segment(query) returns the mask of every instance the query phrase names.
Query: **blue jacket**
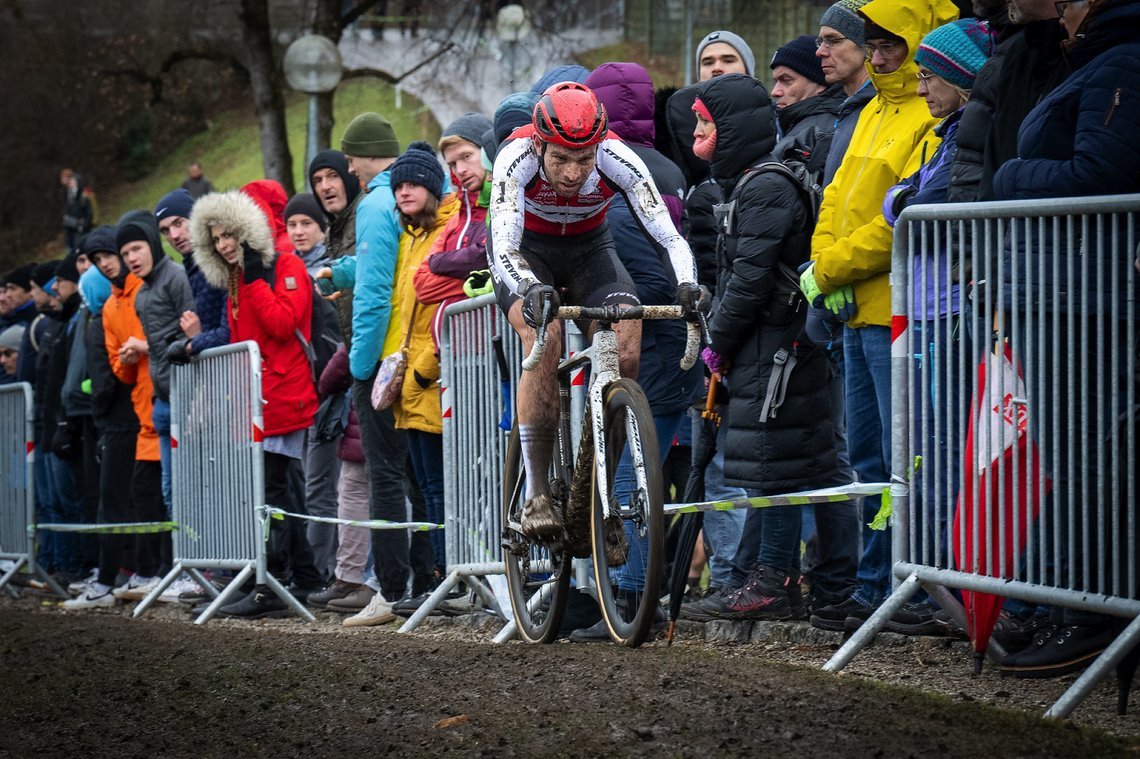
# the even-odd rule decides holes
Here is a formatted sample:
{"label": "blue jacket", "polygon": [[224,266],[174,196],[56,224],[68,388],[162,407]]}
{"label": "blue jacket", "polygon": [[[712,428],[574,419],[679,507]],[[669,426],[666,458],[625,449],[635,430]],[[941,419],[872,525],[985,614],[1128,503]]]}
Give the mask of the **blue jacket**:
{"label": "blue jacket", "polygon": [[835,123],[835,129],[824,170],[823,182],[825,186],[830,183],[843,160],[862,109],[876,96],[876,89],[869,78],[860,89],[842,102]]}
{"label": "blue jacket", "polygon": [[196,306],[196,312],[202,327],[202,332],[191,340],[191,353],[195,355],[207,349],[229,344],[230,336],[228,321],[225,313],[226,291],[209,284],[194,260],[192,252],[183,256],[183,265],[189,280]]}
{"label": "blue jacket", "polygon": [[370,378],[379,363],[391,313],[391,300],[397,262],[400,231],[394,196],[390,184],[390,173],[386,170],[376,176],[367,186],[368,194],[358,202],[356,213],[356,255],[343,257],[332,264],[333,284],[336,289],[354,288],[352,323],[353,338],[349,356],[350,372],[356,380],[365,381]]}

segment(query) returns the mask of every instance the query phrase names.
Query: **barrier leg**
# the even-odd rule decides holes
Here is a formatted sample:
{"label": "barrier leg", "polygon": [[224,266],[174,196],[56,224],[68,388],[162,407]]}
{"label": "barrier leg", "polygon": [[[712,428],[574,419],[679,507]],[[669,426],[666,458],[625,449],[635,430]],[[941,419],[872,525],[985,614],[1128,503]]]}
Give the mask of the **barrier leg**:
{"label": "barrier leg", "polygon": [[4,588],[14,598],[20,598],[20,593],[13,588],[9,586],[9,583],[27,562],[26,557],[20,556],[14,563],[12,568],[0,578],[0,588]]}
{"label": "barrier leg", "polygon": [[501,609],[499,600],[481,579],[477,577],[471,576],[467,579],[477,596],[488,609],[496,610],[496,616],[503,618],[503,614]]}
{"label": "barrier leg", "polygon": [[37,565],[31,566],[35,575],[48,586],[49,589],[59,597],[65,600],[69,600],[72,596],[66,590],[59,585],[55,578]]}
{"label": "barrier leg", "polygon": [[[502,630],[493,638],[493,643],[498,644],[504,643],[511,640],[515,637],[517,630],[517,625],[512,616]],[[552,592],[550,583],[544,583],[537,594],[536,592],[528,601],[527,605],[528,611],[533,611],[539,607]]]}
{"label": "barrier leg", "polygon": [[879,631],[886,623],[919,589],[920,585],[916,574],[910,574],[899,586],[869,618],[858,629],[829,660],[822,669],[829,672],[839,672],[860,651],[873,640]]}
{"label": "barrier leg", "polygon": [[274,577],[268,572],[264,573],[265,583],[270,589],[299,615],[308,622],[315,622],[316,620],[313,614],[297,599]]}
{"label": "barrier leg", "polygon": [[195,582],[199,584],[212,599],[218,597],[219,592],[198,568],[187,567],[183,569]]}
{"label": "barrier leg", "polygon": [[237,593],[241,586],[254,572],[254,564],[248,564],[243,568],[198,617],[195,621],[194,625],[203,625],[213,617],[219,609],[228,604],[233,596]]}
{"label": "barrier leg", "polygon": [[425,601],[399,629],[399,633],[409,633],[416,629],[429,614],[445,599],[447,595],[458,583],[462,577],[461,573],[457,570],[450,573],[447,577],[432,593]]}
{"label": "barrier leg", "polygon": [[1140,642],[1140,617],[1136,617],[1101,655],[1045,713],[1043,717],[1064,719],[1068,717],[1098,682],[1110,673],[1125,655]]}
{"label": "barrier leg", "polygon": [[183,570],[181,563],[176,563],[173,569],[168,572],[154,589],[145,597],[141,600],[132,613],[132,618],[137,618],[156,602],[163,592],[181,575]]}
{"label": "barrier leg", "polygon": [[[945,587],[940,585],[923,583],[922,587],[938,604],[942,608],[948,611],[959,626],[964,630],[968,630],[968,624],[966,619],[964,607]],[[986,656],[992,663],[999,664],[1007,654],[1004,648],[991,636],[987,645]]]}

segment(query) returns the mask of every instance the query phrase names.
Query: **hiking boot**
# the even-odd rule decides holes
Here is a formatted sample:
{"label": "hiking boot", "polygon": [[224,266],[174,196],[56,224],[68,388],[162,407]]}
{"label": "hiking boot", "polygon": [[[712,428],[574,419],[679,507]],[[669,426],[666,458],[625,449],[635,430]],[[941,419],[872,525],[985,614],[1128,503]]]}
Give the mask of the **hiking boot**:
{"label": "hiking boot", "polygon": [[1113,632],[1106,625],[1063,625],[1051,624],[1036,633],[1030,646],[1024,650],[1006,657],[1000,665],[1001,675],[1023,678],[1047,678],[1059,676],[1083,669],[1094,661],[1113,640]]}
{"label": "hiking boot", "polygon": [[785,620],[791,617],[791,606],[787,589],[789,578],[787,573],[773,567],[762,565],[749,574],[743,586],[726,597],[727,618],[737,620]]}
{"label": "hiking boot", "polygon": [[341,625],[348,627],[371,626],[381,625],[391,622],[397,618],[393,611],[393,604],[385,600],[383,593],[375,593],[367,606],[354,615],[345,619]]}
{"label": "hiking boot", "polygon": [[291,616],[293,612],[286,602],[275,594],[267,587],[256,587],[253,591],[240,600],[225,606],[219,610],[219,616],[232,618],[252,620],[266,618],[279,618]]}
{"label": "hiking boot", "polygon": [[1002,609],[992,632],[992,637],[1008,652],[1020,652],[1029,646],[1033,641],[1034,636],[1038,631],[1049,624],[1049,616],[1044,614],[1036,614],[1027,618],[1017,616]]}
{"label": "hiking boot", "polygon": [[945,628],[935,619],[936,609],[928,602],[906,604],[889,619],[885,626],[885,630],[905,635],[941,635],[945,634]]}
{"label": "hiking boot", "polygon": [[842,632],[851,629],[847,625],[848,618],[852,617],[859,621],[853,627],[857,628],[874,611],[874,607],[869,607],[851,597],[839,603],[817,609],[811,614],[810,621],[811,625],[819,629]]}
{"label": "hiking boot", "polygon": [[705,596],[697,602],[683,603],[680,610],[680,618],[688,620],[703,622],[726,619],[729,612],[727,604],[730,591],[723,588],[715,588],[710,586]]}
{"label": "hiking boot", "polygon": [[324,588],[323,590],[310,594],[306,600],[307,605],[319,609],[324,609],[331,601],[344,598],[362,586],[360,583],[352,583],[337,579]]}
{"label": "hiking boot", "polygon": [[542,494],[527,500],[524,505],[521,521],[521,530],[524,535],[534,541],[541,542],[559,541],[564,538],[565,532],[562,517],[549,494]]}
{"label": "hiking boot", "polygon": [[356,613],[366,608],[377,594],[372,588],[362,584],[345,596],[328,601],[325,607],[326,611],[341,613]]}

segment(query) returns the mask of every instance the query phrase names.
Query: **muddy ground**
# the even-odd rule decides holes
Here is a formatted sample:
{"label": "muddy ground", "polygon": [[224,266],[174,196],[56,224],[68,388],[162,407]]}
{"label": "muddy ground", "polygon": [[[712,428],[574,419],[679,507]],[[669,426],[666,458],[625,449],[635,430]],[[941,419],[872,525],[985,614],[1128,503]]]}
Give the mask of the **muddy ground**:
{"label": "muddy ground", "polygon": [[394,626],[348,630],[336,615],[322,614],[313,626],[293,620],[250,622],[218,620],[196,628],[179,607],[161,607],[135,621],[127,616],[130,607],[69,614],[40,599],[0,600],[0,756],[22,757],[319,756],[628,756],[977,757],[1134,755],[1140,748],[1140,704],[1124,719],[1111,714],[1116,688],[1105,682],[1069,723],[1044,722],[1036,716],[1073,681],[1002,681],[993,670],[972,678],[965,644],[938,639],[904,640],[891,636],[857,658],[847,674],[837,677],[819,671],[839,640],[801,625],[686,625],[679,643],[628,650],[609,645],[491,646],[496,622],[484,616],[435,623],[407,636]]}

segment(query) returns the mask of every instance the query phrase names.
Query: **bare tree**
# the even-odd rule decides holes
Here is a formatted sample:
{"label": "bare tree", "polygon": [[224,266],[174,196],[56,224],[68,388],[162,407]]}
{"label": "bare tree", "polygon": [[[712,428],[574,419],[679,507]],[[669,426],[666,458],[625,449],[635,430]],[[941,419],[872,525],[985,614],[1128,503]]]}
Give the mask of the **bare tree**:
{"label": "bare tree", "polygon": [[295,193],[291,155],[288,144],[285,117],[285,105],[280,68],[274,57],[267,0],[241,0],[241,17],[244,42],[248,51],[250,81],[257,113],[265,177],[280,182],[290,197]]}

